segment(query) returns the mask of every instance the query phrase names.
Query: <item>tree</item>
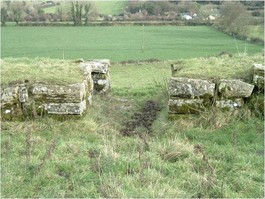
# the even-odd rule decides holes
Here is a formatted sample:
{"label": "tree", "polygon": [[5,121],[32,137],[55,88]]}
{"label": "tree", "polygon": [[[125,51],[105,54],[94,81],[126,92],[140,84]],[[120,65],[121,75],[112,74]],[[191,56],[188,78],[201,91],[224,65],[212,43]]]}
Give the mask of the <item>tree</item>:
{"label": "tree", "polygon": [[219,25],[221,28],[228,32],[233,34],[237,34],[243,36],[245,36],[249,26],[251,22],[252,17],[251,15],[243,4],[239,2],[225,2],[221,5],[220,9],[221,19]]}
{"label": "tree", "polygon": [[2,25],[5,25],[8,18],[7,9],[4,7],[2,7],[1,10],[1,21]]}
{"label": "tree", "polygon": [[18,1],[12,1],[10,4],[9,2],[8,11],[10,14],[10,18],[18,24],[20,22],[21,22],[26,15],[25,10],[26,12],[26,4],[22,3],[24,2]]}
{"label": "tree", "polygon": [[85,20],[85,25],[87,25],[88,24],[89,16],[91,9],[92,6],[91,3],[87,3],[89,4],[85,4],[84,8],[85,12],[84,14]]}
{"label": "tree", "polygon": [[82,25],[82,18],[83,4],[79,4],[78,0],[76,3],[72,2],[71,9],[71,13],[74,24],[75,25]]}

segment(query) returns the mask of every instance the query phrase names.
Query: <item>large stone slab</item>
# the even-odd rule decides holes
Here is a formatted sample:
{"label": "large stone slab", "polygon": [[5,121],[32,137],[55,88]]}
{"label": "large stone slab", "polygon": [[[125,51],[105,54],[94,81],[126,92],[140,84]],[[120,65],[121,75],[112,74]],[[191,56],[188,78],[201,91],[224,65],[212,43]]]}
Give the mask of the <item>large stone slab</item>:
{"label": "large stone slab", "polygon": [[82,115],[86,109],[86,103],[87,102],[83,101],[79,103],[48,103],[45,107],[46,111],[47,109],[48,114],[65,115]]}
{"label": "large stone slab", "polygon": [[169,113],[180,114],[191,114],[198,113],[203,110],[205,110],[204,101],[203,99],[186,99],[174,98],[170,98],[168,103],[169,109]]}
{"label": "large stone slab", "polygon": [[169,95],[171,96],[183,98],[197,98],[195,97],[206,98],[212,97],[214,96],[215,84],[207,80],[196,79],[192,79],[180,77],[171,77],[170,81],[169,82]]}
{"label": "large stone slab", "polygon": [[221,80],[219,85],[218,88],[218,92],[220,93],[221,97],[228,98],[245,98],[250,97],[254,88],[254,85],[246,83],[240,80],[223,80],[225,79]]}
{"label": "large stone slab", "polygon": [[66,86],[58,85],[51,85],[35,84],[31,90],[31,93],[35,101],[39,101],[51,103],[79,103],[84,100],[86,92],[86,87],[84,83],[79,83],[75,84]]}
{"label": "large stone slab", "polygon": [[264,90],[264,80],[265,82],[264,77],[265,65],[259,64],[254,64],[254,68],[253,79],[254,84],[259,88]]}

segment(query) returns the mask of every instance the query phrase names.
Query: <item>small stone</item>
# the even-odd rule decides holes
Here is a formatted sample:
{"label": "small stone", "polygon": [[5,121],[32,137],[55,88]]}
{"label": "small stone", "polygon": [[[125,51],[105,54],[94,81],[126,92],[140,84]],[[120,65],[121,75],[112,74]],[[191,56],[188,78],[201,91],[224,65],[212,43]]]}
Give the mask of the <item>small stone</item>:
{"label": "small stone", "polygon": [[215,104],[217,106],[215,107],[222,108],[227,108],[231,110],[238,108],[241,108],[244,104],[244,102],[242,98],[238,98],[240,99],[229,99],[217,100]]}

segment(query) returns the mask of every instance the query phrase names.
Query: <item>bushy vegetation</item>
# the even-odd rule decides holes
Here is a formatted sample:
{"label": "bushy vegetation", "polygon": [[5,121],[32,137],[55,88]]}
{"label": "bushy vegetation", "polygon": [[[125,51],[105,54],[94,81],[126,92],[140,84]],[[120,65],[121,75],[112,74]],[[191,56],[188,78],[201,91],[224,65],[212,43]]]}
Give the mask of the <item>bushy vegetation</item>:
{"label": "bushy vegetation", "polygon": [[259,53],[263,50],[263,45],[257,45],[236,39],[210,27],[202,26],[192,27],[188,26],[122,26],[114,27],[61,27],[57,28],[51,27],[2,27],[2,57],[29,57],[33,58],[37,56],[42,57],[47,57],[61,59],[80,59],[78,58],[88,59],[109,58],[112,62],[131,60],[145,60],[149,59],[170,60],[185,58],[212,56],[218,55],[220,52],[225,51],[232,54],[245,53],[250,54]]}
{"label": "bushy vegetation", "polygon": [[[168,121],[167,116],[167,82],[170,75],[170,62],[146,63],[142,62],[138,64],[115,64],[110,67],[112,86],[112,90],[108,95],[100,96],[94,96],[94,104],[88,109],[88,114],[78,119],[61,119],[54,117],[47,117],[21,122],[2,122],[1,157],[1,173],[2,198],[21,197],[77,198],[86,197],[154,197],[189,198],[193,197],[214,198],[262,198],[264,194],[264,177],[263,173],[264,161],[264,126],[262,116],[257,114],[257,100],[253,99],[252,106],[256,109],[246,106],[240,110],[225,112],[216,109],[197,115],[180,116],[176,121]],[[121,131],[128,119],[140,110],[148,100],[154,101],[161,109],[157,114],[157,118],[151,127],[151,132],[143,126],[139,125],[131,136],[122,136]],[[52,61],[47,60],[50,65],[54,65]]]}

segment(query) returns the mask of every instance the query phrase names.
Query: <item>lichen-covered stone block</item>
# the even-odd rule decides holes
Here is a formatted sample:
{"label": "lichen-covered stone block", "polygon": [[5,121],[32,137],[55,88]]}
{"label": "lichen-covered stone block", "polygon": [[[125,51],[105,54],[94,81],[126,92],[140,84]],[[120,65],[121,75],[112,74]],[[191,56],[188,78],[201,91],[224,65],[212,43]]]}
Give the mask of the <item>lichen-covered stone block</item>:
{"label": "lichen-covered stone block", "polygon": [[108,68],[110,65],[110,60],[106,59],[98,59],[100,60],[96,60],[88,61],[82,64],[82,67],[85,73],[89,73],[93,72],[98,73],[104,73],[104,74],[108,73]]}
{"label": "lichen-covered stone block", "polygon": [[207,98],[212,97],[214,96],[215,84],[207,80],[196,79],[192,79],[180,77],[171,77],[170,81],[169,82],[169,95],[171,96],[183,98],[191,98],[191,99],[199,97],[202,98]]}
{"label": "lichen-covered stone block", "polygon": [[264,77],[265,65],[259,64],[254,64],[253,80],[254,84],[260,89],[264,90],[264,80],[265,82]]}
{"label": "lichen-covered stone block", "polygon": [[86,109],[86,103],[87,102],[83,101],[79,103],[48,103],[45,108],[47,110],[48,114],[67,115],[82,115]]}
{"label": "lichen-covered stone block", "polygon": [[15,116],[22,116],[23,114],[21,107],[21,103],[18,96],[19,94],[19,86],[17,85],[9,87],[2,89],[1,91],[1,118],[5,120],[7,120],[11,119]]}
{"label": "lichen-covered stone block", "polygon": [[218,87],[218,91],[223,98],[245,98],[250,97],[254,88],[254,85],[246,83],[240,80],[228,80],[222,79],[224,80],[221,80],[219,85]]}
{"label": "lichen-covered stone block", "polygon": [[84,83],[79,83],[75,84],[66,86],[60,85],[52,85],[36,84],[32,87],[31,92],[32,95],[35,101],[38,101],[50,103],[78,103],[84,100],[86,93],[86,88]]}
{"label": "lichen-covered stone block", "polygon": [[170,98],[168,104],[169,109],[169,113],[180,114],[189,114],[198,113],[203,110],[205,110],[204,101],[203,99],[186,99],[174,98]]}
{"label": "lichen-covered stone block", "polygon": [[244,100],[241,98],[237,99],[228,99],[216,100],[215,105],[216,107],[221,108],[232,110],[234,109],[243,107],[244,103]]}

